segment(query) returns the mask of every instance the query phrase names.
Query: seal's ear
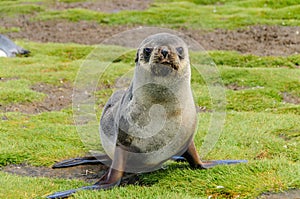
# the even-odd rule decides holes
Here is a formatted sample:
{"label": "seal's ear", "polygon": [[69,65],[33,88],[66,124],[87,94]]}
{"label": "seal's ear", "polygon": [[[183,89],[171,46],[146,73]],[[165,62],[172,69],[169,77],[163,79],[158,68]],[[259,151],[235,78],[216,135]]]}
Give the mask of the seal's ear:
{"label": "seal's ear", "polygon": [[135,63],[137,63],[139,58],[139,50],[137,50],[135,61]]}

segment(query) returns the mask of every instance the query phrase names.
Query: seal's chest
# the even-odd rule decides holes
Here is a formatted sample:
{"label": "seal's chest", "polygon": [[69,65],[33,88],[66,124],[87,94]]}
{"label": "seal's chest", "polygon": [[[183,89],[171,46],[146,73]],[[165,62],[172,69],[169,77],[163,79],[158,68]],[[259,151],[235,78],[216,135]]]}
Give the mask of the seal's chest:
{"label": "seal's chest", "polygon": [[159,103],[154,103],[147,101],[137,101],[134,98],[131,103],[127,108],[124,115],[121,118],[120,124],[124,124],[120,126],[119,137],[119,141],[131,148],[136,152],[148,152],[155,151],[163,147],[172,141],[176,137],[175,135],[180,131],[182,123],[181,124],[182,118],[181,110],[180,106],[174,106],[177,104],[171,103],[167,103],[166,101]]}

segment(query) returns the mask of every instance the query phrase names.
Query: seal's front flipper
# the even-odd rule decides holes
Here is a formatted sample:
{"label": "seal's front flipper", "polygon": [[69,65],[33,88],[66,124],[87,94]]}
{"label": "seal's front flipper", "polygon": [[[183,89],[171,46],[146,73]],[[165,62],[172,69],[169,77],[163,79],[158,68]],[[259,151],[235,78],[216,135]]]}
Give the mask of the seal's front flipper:
{"label": "seal's front flipper", "polygon": [[47,196],[46,198],[50,199],[67,198],[77,192],[83,190],[105,190],[110,189],[114,187],[119,185],[121,180],[119,180],[115,182],[114,183],[98,185],[99,184],[96,184],[89,186],[82,187],[77,189],[73,189],[60,192],[57,192],[53,194]]}
{"label": "seal's front flipper", "polygon": [[119,171],[111,168],[110,169],[107,173],[103,175],[99,181],[93,185],[89,186],[85,186],[77,189],[72,189],[60,192],[57,192],[47,196],[46,198],[50,199],[67,198],[77,192],[83,190],[105,190],[114,188],[115,186],[119,186],[123,175],[123,171]]}
{"label": "seal's front flipper", "polygon": [[47,196],[46,198],[50,199],[67,198],[77,192],[83,190],[105,190],[110,189],[114,187],[119,185],[121,180],[118,181],[110,184],[97,185],[97,184],[89,186],[82,187],[77,189],[73,189],[60,192],[57,192],[53,194]]}
{"label": "seal's front flipper", "polygon": [[62,161],[57,163],[52,166],[53,169],[59,168],[63,168],[76,166],[81,165],[87,165],[104,164],[109,165],[111,164],[111,160],[108,155],[103,154],[103,155],[94,156],[90,156],[75,158]]}
{"label": "seal's front flipper", "polygon": [[[83,190],[103,190],[110,189],[114,187],[119,185],[124,174],[124,172],[126,161],[126,157],[125,152],[117,147],[116,147],[115,151],[114,160],[108,172],[101,177],[100,180],[93,185],[89,186],[87,186],[76,189],[66,190],[68,191],[57,192],[46,197],[47,198],[51,199],[62,198],[66,198],[70,196],[78,191]],[[107,160],[108,155],[100,155],[102,156],[91,157],[93,156],[82,158],[84,159],[80,158],[78,160],[74,159],[72,159],[61,162],[61,165],[57,165],[65,167],[70,166],[74,166],[78,165],[78,162],[83,163],[85,163],[85,160],[90,161],[88,162],[96,160],[99,162],[96,158],[107,158],[103,160]]]}

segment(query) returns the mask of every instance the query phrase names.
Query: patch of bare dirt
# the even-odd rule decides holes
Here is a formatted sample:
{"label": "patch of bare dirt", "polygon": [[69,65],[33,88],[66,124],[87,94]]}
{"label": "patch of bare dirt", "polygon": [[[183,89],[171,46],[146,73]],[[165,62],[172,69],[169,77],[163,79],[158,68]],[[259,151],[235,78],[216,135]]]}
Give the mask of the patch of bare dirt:
{"label": "patch of bare dirt", "polygon": [[238,85],[234,83],[232,84],[226,85],[226,88],[232,90],[236,91],[241,90],[249,89],[251,87],[241,86]]}
{"label": "patch of bare dirt", "polygon": [[52,5],[51,3],[51,8],[54,9],[61,10],[73,8],[80,8],[103,12],[112,13],[118,12],[124,10],[144,10],[148,8],[149,4],[153,2],[153,0],[103,0],[99,1],[90,1],[78,2],[68,3],[57,1],[55,1]]}
{"label": "patch of bare dirt", "polygon": [[40,21],[30,21],[28,16],[22,16],[17,19],[13,19],[0,20],[0,25],[4,28],[8,29],[12,27],[18,27],[22,31],[16,32],[12,32],[5,34],[12,39],[26,39],[31,41],[40,42],[73,43],[92,45],[99,44],[101,43],[101,41],[110,36],[123,31],[133,28],[129,26],[115,26],[113,27],[104,25],[100,25],[95,22],[83,21],[75,22],[71,22],[64,20]]}
{"label": "patch of bare dirt", "polygon": [[248,86],[241,86],[235,83],[230,84],[226,85],[226,88],[234,91],[245,90],[246,90],[253,89],[251,90],[257,89],[261,89],[265,88],[261,86],[256,86],[252,87]]}
{"label": "patch of bare dirt", "polygon": [[296,54],[300,53],[300,26],[293,27],[283,26],[251,26],[244,29],[232,30],[227,30],[219,29],[209,33],[203,34],[198,31],[192,31],[191,36],[196,38],[195,39],[199,42],[208,50],[234,50],[243,53],[249,53],[262,56],[274,55],[275,56],[282,56]]}
{"label": "patch of bare dirt", "polygon": [[281,94],[283,95],[283,101],[287,103],[296,104],[300,104],[300,97],[295,96],[290,94],[286,92],[285,92]]}
{"label": "patch of bare dirt", "polygon": [[9,165],[3,168],[3,171],[9,173],[23,176],[38,177],[58,178],[71,179],[77,179],[84,180],[89,182],[93,182],[101,177],[104,173],[107,168],[106,166],[100,165],[94,166],[96,165],[83,165],[74,167],[58,169],[54,169],[47,167],[37,167],[24,164],[20,164],[22,165]]}
{"label": "patch of bare dirt", "polygon": [[294,189],[295,190],[290,190],[285,192],[279,193],[266,193],[259,197],[257,198],[262,199],[300,199],[300,190]]}
{"label": "patch of bare dirt", "polygon": [[[188,37],[194,39],[203,46],[204,49],[209,50],[232,50],[244,53],[248,53],[263,56],[267,56],[271,55],[278,56],[285,56],[300,53],[300,27],[274,26],[252,26],[245,29],[231,30],[227,30],[219,29],[212,32],[206,32],[199,30],[182,29],[181,31]],[[111,37],[113,35],[130,29],[137,28],[137,26],[128,26],[124,25],[120,26],[113,26],[101,25],[95,22],[88,21],[70,22],[65,20],[45,21],[30,21],[28,17],[24,16],[12,21],[8,19],[2,20],[0,22],[0,26],[5,28],[18,27],[22,31],[7,33],[8,37],[15,39],[27,39],[31,41],[42,42],[52,42],[67,43],[71,42],[75,43],[92,45],[93,44],[99,44],[104,40]],[[122,43],[119,44],[130,47],[136,46],[136,41],[131,37],[126,38],[122,38]],[[143,33],[146,35],[138,35],[139,38],[145,38],[149,33]]]}
{"label": "patch of bare dirt", "polygon": [[[288,55],[300,53],[300,27],[276,26],[253,26],[236,30],[228,30],[220,29],[209,32],[201,30],[180,29],[186,36],[194,39],[200,43],[206,50],[234,50],[243,53],[248,53],[265,56],[268,55]],[[5,29],[16,27],[21,31],[6,33],[11,39],[27,39],[31,41],[44,42],[54,42],[67,43],[72,42],[82,44],[99,44],[106,39],[117,33],[130,29],[137,28],[137,26],[128,26],[124,25],[120,26],[112,26],[102,25],[95,22],[89,21],[70,22],[65,20],[43,21],[30,21],[30,15],[25,15],[15,18],[0,18],[0,26]],[[42,3],[51,9],[58,10],[63,10],[73,8],[81,8],[105,12],[118,12],[122,10],[142,10],[147,8],[151,4],[152,0],[111,0],[103,0],[101,1],[86,1],[82,2],[66,3],[58,1]],[[133,42],[137,42],[131,37],[123,38],[121,44],[129,47],[136,46]],[[144,38],[149,34],[143,33],[146,35],[139,35],[138,38]]]}
{"label": "patch of bare dirt", "polygon": [[16,104],[12,104],[5,106],[1,106],[0,109],[1,110],[5,112],[9,112],[11,111],[15,112],[19,112],[31,114],[35,114],[40,113],[46,111],[58,111],[71,105],[72,101],[73,88],[70,84],[66,83],[63,83],[59,86],[49,85],[51,84],[40,83],[42,84],[37,84],[32,87],[31,89],[35,91],[44,93],[47,95],[45,99],[41,102],[25,103]]}
{"label": "patch of bare dirt", "polygon": [[[104,175],[108,168],[107,166],[103,165],[82,165],[73,167],[57,169],[53,169],[48,167],[40,167],[32,166],[25,164],[18,165],[9,165],[2,168],[3,173],[4,172],[22,176],[39,177],[55,178],[72,179],[77,179],[85,181],[91,183],[91,184],[96,182]],[[124,186],[128,184],[139,184],[139,180],[138,175],[132,174],[125,174],[120,185]]]}

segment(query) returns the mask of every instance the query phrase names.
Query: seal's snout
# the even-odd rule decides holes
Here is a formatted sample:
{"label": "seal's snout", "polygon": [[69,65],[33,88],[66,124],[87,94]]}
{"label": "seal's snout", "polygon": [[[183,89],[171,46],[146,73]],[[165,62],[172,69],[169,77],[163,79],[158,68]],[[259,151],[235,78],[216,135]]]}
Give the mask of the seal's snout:
{"label": "seal's snout", "polygon": [[167,58],[168,53],[169,55],[169,50],[166,48],[162,48],[161,51],[160,51],[164,58]]}
{"label": "seal's snout", "polygon": [[175,71],[178,71],[180,66],[180,61],[177,54],[173,48],[169,46],[161,46],[154,48],[152,55],[151,64],[151,70],[153,73],[154,74],[158,76],[165,76]]}

